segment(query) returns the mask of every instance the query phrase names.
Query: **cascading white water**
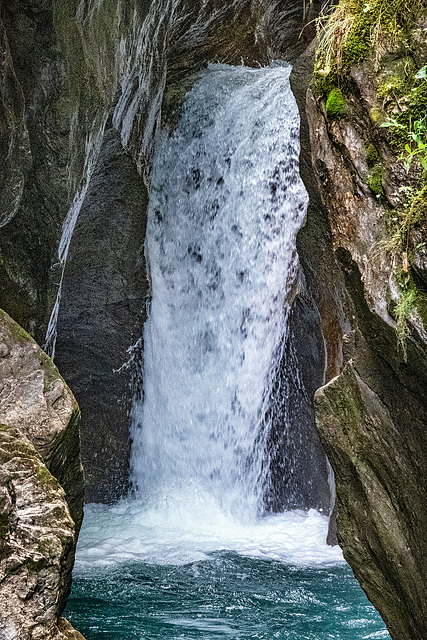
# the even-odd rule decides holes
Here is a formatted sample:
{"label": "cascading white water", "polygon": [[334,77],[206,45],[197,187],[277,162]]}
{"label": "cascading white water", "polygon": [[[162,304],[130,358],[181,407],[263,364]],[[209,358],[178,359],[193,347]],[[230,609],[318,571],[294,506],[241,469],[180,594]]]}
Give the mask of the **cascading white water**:
{"label": "cascading white water", "polygon": [[289,83],[290,66],[255,69],[213,64],[188,95],[176,131],[159,139],[153,165],[146,247],[152,283],[152,302],[144,334],[144,399],[134,405],[132,480],[141,494],[195,484],[214,497],[230,512],[253,516],[259,511],[262,489],[267,471],[265,443],[269,427],[266,417],[270,392],[286,335],[287,295],[294,282],[296,262],[295,240],[306,213],[307,195],[298,172],[299,142],[299,114]]}
{"label": "cascading white water", "polygon": [[249,556],[273,558],[300,565],[343,562],[340,550],[325,546],[328,518],[313,510],[258,517],[262,508],[262,492],[268,470],[266,443],[269,428],[268,405],[287,333],[287,295],[294,282],[297,266],[295,239],[305,217],[307,198],[298,170],[299,142],[299,115],[289,84],[290,67],[286,65],[260,69],[212,65],[186,98],[178,128],[171,134],[161,133],[157,141],[152,178],[146,248],[152,283],[152,302],[144,333],[143,399],[135,401],[133,412],[132,478],[136,494],[115,506],[87,505],[77,556],[78,572],[130,561],[179,565],[207,558],[212,550],[227,549]]}

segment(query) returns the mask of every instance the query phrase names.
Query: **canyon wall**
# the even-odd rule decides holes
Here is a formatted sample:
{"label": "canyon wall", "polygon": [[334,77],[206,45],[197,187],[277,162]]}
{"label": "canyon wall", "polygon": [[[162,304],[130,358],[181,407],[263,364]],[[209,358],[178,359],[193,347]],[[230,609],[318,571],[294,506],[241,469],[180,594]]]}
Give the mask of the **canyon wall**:
{"label": "canyon wall", "polygon": [[[406,40],[387,32],[357,59],[353,59],[337,73],[327,68],[319,41],[314,75],[310,74],[306,93],[301,91],[306,61],[301,57],[295,68],[296,90],[307,124],[305,145],[310,148],[311,162],[305,178],[313,194],[311,201],[313,212],[300,236],[300,252],[322,319],[329,358],[325,386],[316,392],[316,416],[320,437],[335,473],[337,498],[336,507],[338,541],[359,582],[384,619],[393,639],[408,640],[426,636],[426,596],[427,564],[422,550],[427,531],[424,480],[427,469],[426,447],[426,404],[425,387],[427,370],[425,250],[427,223],[425,201],[425,174],[416,159],[408,160],[411,123],[426,114],[425,78],[416,72],[427,63],[424,33],[426,22],[425,12],[419,7],[407,24]],[[347,25],[364,18],[346,13]],[[389,124],[395,119],[408,123],[394,129]],[[397,137],[396,131],[408,137],[403,141]],[[344,40],[337,51],[346,52]],[[325,226],[325,212],[331,236]],[[341,26],[339,13],[335,23]]]}
{"label": "canyon wall", "polygon": [[[302,287],[297,295],[293,314],[301,319],[300,335],[312,335],[316,366],[306,372],[310,398],[300,406],[306,420],[313,422],[313,392],[327,382],[316,394],[318,431],[336,475],[338,540],[361,585],[384,618],[394,639],[413,639],[425,636],[427,568],[420,551],[426,534],[425,497],[421,489],[425,475],[425,420],[426,334],[423,322],[426,281],[426,221],[421,196],[419,218],[407,228],[404,250],[390,251],[390,228],[398,212],[408,208],[408,189],[416,189],[421,175],[415,162],[407,174],[385,128],[379,126],[396,107],[384,86],[401,73],[409,75],[427,63],[423,22],[414,23],[410,52],[401,43],[351,65],[337,87],[320,82],[327,71],[319,66],[312,80],[316,42],[311,43],[321,2],[307,3],[307,14],[303,2],[262,0],[209,1],[165,0],[159,2],[14,0],[0,5],[0,38],[3,63],[0,72],[0,305],[42,345],[58,292],[63,295],[46,344],[77,397],[82,410],[82,455],[87,470],[86,499],[112,502],[128,490],[129,412],[142,345],[140,338],[150,291],[143,253],[149,173],[155,134],[160,126],[173,127],[184,96],[208,61],[260,66],[277,57],[295,62],[292,79],[302,118],[301,172],[311,199],[306,222],[298,237]],[[78,530],[81,513],[81,477],[75,419],[62,437],[67,454],[45,450],[39,425],[31,436],[14,418],[0,415],[5,442],[5,487],[15,482],[10,460],[25,466],[31,497],[42,495],[35,472],[44,465],[65,489],[68,507],[59,485],[51,485],[46,500],[61,503],[62,533],[55,536],[56,557],[63,566],[60,606],[53,610],[52,634],[66,596],[75,538],[70,512]],[[40,421],[65,394],[59,383],[42,407],[36,406]],[[6,344],[5,358],[20,345],[23,334],[17,329],[17,338]],[[20,533],[2,527],[2,540],[10,541]],[[402,313],[403,293],[413,296],[406,314]],[[3,501],[8,514],[11,493],[8,488]],[[23,390],[13,397],[13,406],[20,406]],[[307,358],[305,340],[300,340],[301,357]],[[325,381],[323,374],[323,339],[326,348]],[[342,102],[331,109],[331,93]],[[77,490],[70,489],[69,476],[77,481]],[[28,558],[21,558],[19,566],[28,567]],[[407,108],[402,98],[396,109]],[[22,517],[13,511],[14,524]],[[16,376],[26,377],[18,366]]]}

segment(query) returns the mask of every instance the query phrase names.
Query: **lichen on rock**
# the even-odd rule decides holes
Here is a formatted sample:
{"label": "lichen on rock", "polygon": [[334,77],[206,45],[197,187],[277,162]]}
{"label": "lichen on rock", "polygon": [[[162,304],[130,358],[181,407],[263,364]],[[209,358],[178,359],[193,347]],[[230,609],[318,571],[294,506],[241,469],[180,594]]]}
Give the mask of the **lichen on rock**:
{"label": "lichen on rock", "polygon": [[61,638],[57,628],[57,620],[64,606],[69,587],[74,554],[75,530],[65,497],[65,492],[43,463],[41,457],[30,442],[16,427],[0,425],[0,464],[1,482],[0,505],[2,510],[0,545],[0,635],[5,638],[19,638],[23,640],[55,640]]}
{"label": "lichen on rock", "polygon": [[62,640],[68,636],[59,630],[57,624],[71,587],[71,575],[78,532],[82,519],[83,495],[83,477],[79,451],[79,411],[76,401],[54,365],[31,337],[4,312],[0,310],[0,616],[0,637],[22,640]]}

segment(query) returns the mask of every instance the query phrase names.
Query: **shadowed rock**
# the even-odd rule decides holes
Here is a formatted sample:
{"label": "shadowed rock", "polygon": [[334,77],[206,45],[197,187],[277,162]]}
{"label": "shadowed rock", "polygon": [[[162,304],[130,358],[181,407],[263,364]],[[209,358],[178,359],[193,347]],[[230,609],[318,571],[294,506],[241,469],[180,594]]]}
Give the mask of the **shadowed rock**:
{"label": "shadowed rock", "polygon": [[58,321],[58,335],[55,360],[74,392],[82,410],[82,456],[86,471],[86,501],[91,502],[114,502],[126,493],[128,480],[130,411],[133,393],[132,380],[138,369],[138,347],[132,353],[127,350],[140,339],[146,314],[145,304],[149,291],[143,249],[145,233],[147,200],[146,189],[131,160],[123,150],[117,132],[111,128],[106,133],[101,152],[73,237],[63,283],[61,304]]}

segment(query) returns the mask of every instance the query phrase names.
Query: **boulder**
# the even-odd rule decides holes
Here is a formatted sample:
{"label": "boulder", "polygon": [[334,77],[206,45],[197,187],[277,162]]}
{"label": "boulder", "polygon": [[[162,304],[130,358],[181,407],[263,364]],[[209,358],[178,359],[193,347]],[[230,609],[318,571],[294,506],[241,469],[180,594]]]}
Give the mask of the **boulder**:
{"label": "boulder", "polygon": [[0,310],[0,598],[0,637],[10,640],[57,640],[74,637],[65,630],[60,632],[57,625],[71,587],[71,575],[78,532],[82,521],[84,484],[79,448],[79,428],[80,412],[75,399],[52,362],[29,335],[4,312]]}
{"label": "boulder", "polygon": [[84,480],[80,456],[79,429],[80,411],[75,398],[50,359],[30,336],[2,310],[0,310],[0,421],[5,424],[17,427],[30,441],[41,456],[48,469],[65,490],[71,515],[79,531],[82,518]]}
{"label": "boulder", "polygon": [[58,630],[57,621],[65,605],[65,599],[69,591],[71,570],[73,566],[75,538],[74,523],[70,515],[64,491],[58,482],[50,473],[32,444],[16,427],[0,425],[0,618],[0,637],[12,640],[59,640],[65,637]]}

